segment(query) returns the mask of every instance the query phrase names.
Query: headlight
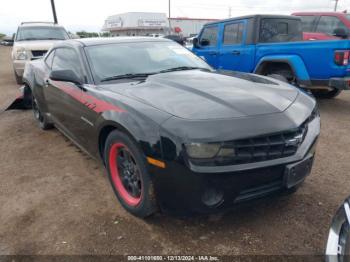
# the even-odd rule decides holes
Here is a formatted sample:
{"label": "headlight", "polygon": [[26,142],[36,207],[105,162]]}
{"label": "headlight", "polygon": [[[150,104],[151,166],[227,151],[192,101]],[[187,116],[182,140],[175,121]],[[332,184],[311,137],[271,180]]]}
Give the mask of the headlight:
{"label": "headlight", "polygon": [[191,143],[185,145],[187,153],[191,158],[211,158],[215,157],[218,153],[221,145],[218,143]]}
{"label": "headlight", "polygon": [[25,50],[18,50],[16,53],[16,59],[19,60],[27,60],[28,58],[28,52]]}

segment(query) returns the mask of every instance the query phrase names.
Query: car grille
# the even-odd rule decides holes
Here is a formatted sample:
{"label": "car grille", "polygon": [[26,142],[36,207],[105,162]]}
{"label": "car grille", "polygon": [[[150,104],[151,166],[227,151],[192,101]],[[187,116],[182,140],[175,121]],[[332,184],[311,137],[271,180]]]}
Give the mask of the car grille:
{"label": "car grille", "polygon": [[32,50],[31,53],[32,51],[32,56],[35,57],[41,57],[45,55],[47,51],[48,50]]}
{"label": "car grille", "polygon": [[246,164],[270,160],[288,157],[295,154],[305,138],[307,131],[307,125],[303,125],[298,128],[292,130],[271,134],[256,137],[225,142],[223,143],[222,148],[233,148],[235,152],[234,156],[230,157],[216,157],[213,159],[191,159],[192,163],[203,166],[220,166],[227,165]]}

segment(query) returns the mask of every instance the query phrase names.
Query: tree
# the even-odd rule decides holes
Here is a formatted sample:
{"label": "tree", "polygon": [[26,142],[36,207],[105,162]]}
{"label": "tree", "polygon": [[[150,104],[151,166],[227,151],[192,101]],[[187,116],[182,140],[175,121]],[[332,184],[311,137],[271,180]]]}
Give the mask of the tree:
{"label": "tree", "polygon": [[81,38],[88,38],[95,37],[99,37],[99,34],[95,32],[88,32],[84,31],[80,31],[75,33]]}
{"label": "tree", "polygon": [[0,33],[0,39],[4,38],[6,35],[7,34]]}
{"label": "tree", "polygon": [[111,37],[111,36],[110,32],[101,32],[100,35],[100,37]]}

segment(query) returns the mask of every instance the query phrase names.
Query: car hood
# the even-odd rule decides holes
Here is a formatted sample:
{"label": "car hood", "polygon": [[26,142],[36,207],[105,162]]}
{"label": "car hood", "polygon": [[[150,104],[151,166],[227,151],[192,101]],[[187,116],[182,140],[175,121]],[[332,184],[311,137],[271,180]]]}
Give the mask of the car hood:
{"label": "car hood", "polygon": [[14,49],[36,50],[48,50],[56,43],[61,41],[63,40],[34,40],[30,41],[19,41],[15,42],[14,47]]}
{"label": "car hood", "polygon": [[151,75],[146,81],[136,84],[129,85],[122,91],[114,85],[108,85],[111,91],[118,92],[143,102],[167,113],[180,118],[198,120],[247,117],[258,115],[279,113],[285,111],[295,100],[299,93],[298,89],[276,80],[271,81],[266,78],[255,76],[251,80],[247,80],[221,74],[196,70]]}

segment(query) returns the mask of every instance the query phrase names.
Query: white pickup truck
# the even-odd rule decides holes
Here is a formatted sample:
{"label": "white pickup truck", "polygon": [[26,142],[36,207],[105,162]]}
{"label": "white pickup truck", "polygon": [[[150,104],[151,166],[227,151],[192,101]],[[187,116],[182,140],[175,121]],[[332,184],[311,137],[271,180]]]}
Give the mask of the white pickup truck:
{"label": "white pickup truck", "polygon": [[24,69],[26,62],[32,60],[40,58],[51,48],[53,44],[59,41],[65,40],[70,38],[68,33],[63,27],[58,25],[54,23],[46,22],[22,22],[18,28],[17,33],[15,37],[12,52],[12,58],[15,77],[18,84],[22,84],[22,77]]}

